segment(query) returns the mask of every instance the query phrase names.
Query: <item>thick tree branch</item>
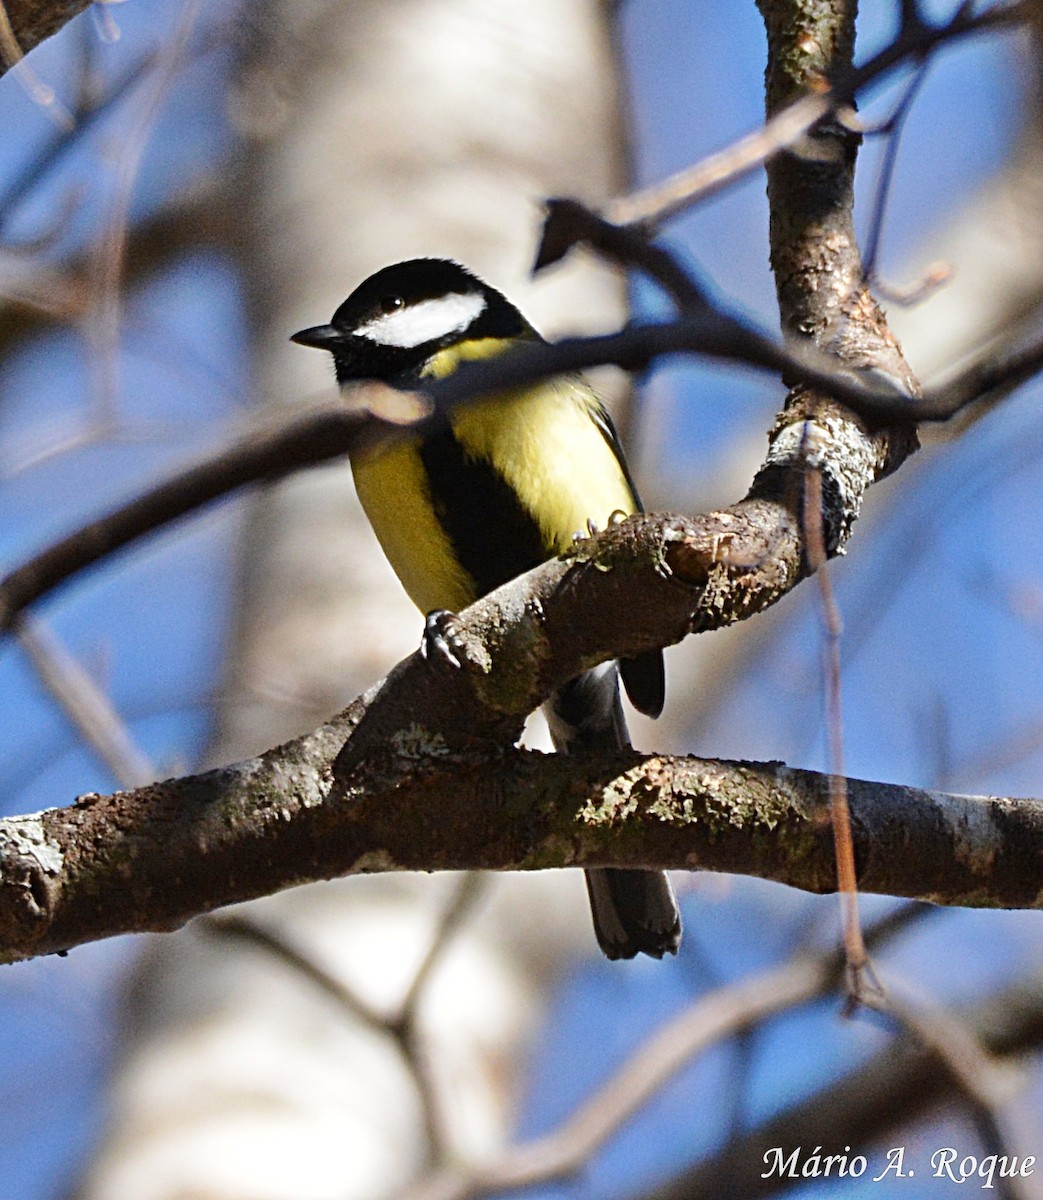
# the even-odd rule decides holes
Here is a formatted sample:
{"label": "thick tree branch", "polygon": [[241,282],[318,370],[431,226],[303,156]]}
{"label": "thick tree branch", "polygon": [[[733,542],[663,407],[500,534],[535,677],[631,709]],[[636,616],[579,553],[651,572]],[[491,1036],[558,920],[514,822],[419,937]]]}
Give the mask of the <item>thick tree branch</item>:
{"label": "thick tree branch", "polygon": [[[460,649],[470,656],[462,670],[443,668],[415,655],[337,719],[294,742],[238,766],[110,796],[86,795],[71,807],[0,822],[0,957],[11,961],[123,932],[175,928],[200,912],[306,881],[354,873],[404,869],[536,869],[555,866],[636,864],[752,873],[818,892],[833,887],[832,843],[824,818],[825,778],[774,764],[741,764],[629,754],[564,758],[505,748],[542,695],[594,656],[630,585],[611,576],[643,573],[639,566],[605,572],[590,563],[558,561],[514,582],[470,609],[459,629]],[[1036,801],[963,798],[853,780],[849,785],[861,888],[961,905],[1034,906],[1040,904],[1043,817]],[[651,602],[671,603],[681,617],[686,589],[648,564],[645,569]],[[591,588],[608,579],[598,591],[610,613],[592,620]],[[648,633],[640,628],[611,651],[639,649]],[[625,545],[633,529],[611,529],[610,544]],[[546,658],[548,632],[563,649],[552,662]]]}
{"label": "thick tree branch", "polygon": [[[408,730],[380,761],[367,763],[375,781],[343,792],[331,782],[330,767],[344,723],[335,723],[269,755],[223,770],[114,795],[82,797],[73,807],[0,821],[0,922],[4,959],[11,961],[120,933],[176,928],[200,912],[314,879],[395,869],[528,869],[580,865],[647,865],[667,868],[742,871],[821,893],[833,886],[832,848],[823,821],[826,777],[773,764],[742,764],[679,758],[586,756],[569,762],[517,749],[496,756],[444,754],[441,769],[418,769],[431,737]],[[863,889],[948,903],[1038,907],[1043,828],[1038,801],[963,797],[849,780]]]}

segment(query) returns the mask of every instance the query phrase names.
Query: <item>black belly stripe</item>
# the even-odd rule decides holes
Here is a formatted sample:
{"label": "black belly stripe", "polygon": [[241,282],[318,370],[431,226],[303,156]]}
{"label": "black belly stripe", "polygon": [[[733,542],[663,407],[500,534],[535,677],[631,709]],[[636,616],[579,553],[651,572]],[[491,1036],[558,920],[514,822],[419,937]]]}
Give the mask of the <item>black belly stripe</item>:
{"label": "black belly stripe", "polygon": [[445,429],[426,437],[420,446],[420,456],[426,472],[435,513],[454,549],[459,561],[475,584],[477,598],[544,561],[551,553],[544,544],[537,524],[516,498],[511,488],[488,460],[468,458],[451,430]]}

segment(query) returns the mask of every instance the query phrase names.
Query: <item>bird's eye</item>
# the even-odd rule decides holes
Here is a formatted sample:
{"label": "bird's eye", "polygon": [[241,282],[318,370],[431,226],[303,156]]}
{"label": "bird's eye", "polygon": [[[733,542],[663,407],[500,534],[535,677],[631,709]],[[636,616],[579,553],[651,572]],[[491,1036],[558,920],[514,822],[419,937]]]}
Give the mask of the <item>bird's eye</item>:
{"label": "bird's eye", "polygon": [[381,312],[386,315],[402,309],[405,303],[402,297],[397,295],[387,297],[382,300],[380,304]]}

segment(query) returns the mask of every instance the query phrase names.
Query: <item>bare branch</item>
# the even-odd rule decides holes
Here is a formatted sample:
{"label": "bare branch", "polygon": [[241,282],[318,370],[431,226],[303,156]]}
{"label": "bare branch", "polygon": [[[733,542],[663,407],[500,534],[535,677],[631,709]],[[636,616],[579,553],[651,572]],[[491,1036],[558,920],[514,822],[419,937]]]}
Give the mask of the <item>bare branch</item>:
{"label": "bare branch", "polygon": [[[710,992],[653,1033],[587,1102],[550,1134],[511,1149],[495,1161],[466,1170],[455,1165],[423,1180],[406,1192],[402,1200],[464,1200],[573,1176],[657,1091],[707,1047],[755,1028],[776,1014],[831,992],[842,978],[843,956],[831,952],[801,955],[776,968]],[[867,940],[878,945],[921,916],[912,905],[879,921],[867,934]]]}
{"label": "bare branch", "polygon": [[446,951],[473,912],[476,902],[484,891],[486,876],[477,872],[464,872],[439,919],[431,940],[402,1002],[398,1014],[389,1023],[390,1032],[396,1039],[414,1077],[423,1108],[431,1161],[436,1165],[454,1156],[456,1116],[449,1097],[430,1061],[429,1042],[421,1020],[423,1003],[431,978],[444,959]]}
{"label": "bare branch", "polygon": [[33,101],[45,110],[59,128],[72,129],[73,118],[66,108],[59,102],[53,89],[42,81],[24,60],[24,49],[13,26],[6,0],[0,0],[0,75],[10,67],[14,70]]}
{"label": "bare branch", "polygon": [[[560,681],[575,675],[578,659],[594,661],[600,622],[592,622],[591,581],[607,573],[577,568],[562,588],[563,564],[553,562],[468,609],[459,636],[483,661],[452,672],[432,667],[417,654],[399,666],[383,686],[313,733],[237,766],[110,796],[82,796],[73,807],[0,822],[0,958],[12,961],[117,933],[174,928],[200,912],[309,880],[380,870],[507,869],[633,865],[746,872],[818,892],[833,889],[832,839],[824,819],[827,780],[776,764],[739,764],[632,754],[547,756],[510,747],[525,714]],[[848,787],[861,889],[962,904],[1034,907],[1041,903],[1038,879],[1043,846],[1043,811],[1037,801],[975,799],[850,780]],[[572,628],[575,641],[548,674],[543,633]],[[658,575],[661,600],[683,589]],[[638,646],[602,647],[602,657]]]}
{"label": "bare branch", "polygon": [[[767,162],[771,257],[782,326],[789,340],[806,343],[852,367],[895,380],[898,391],[915,398],[921,391],[867,286],[854,224],[854,175],[860,136],[836,109],[833,122],[819,122],[794,152],[777,154]],[[868,960],[858,916],[858,881],[843,758],[843,732],[840,684],[840,619],[826,566],[831,547],[826,528],[824,502],[827,483],[813,452],[808,453],[803,488],[803,517],[809,572],[817,574],[826,628],[826,703],[830,759],[830,808],[852,1005],[873,995],[877,985]],[[825,6],[782,0],[757,0],[767,33],[769,53],[765,78],[766,108],[769,118],[805,96],[820,93],[833,81],[853,73],[856,3],[840,2]],[[834,398],[816,395],[801,379],[789,378],[797,386],[787,399],[787,412],[809,414],[807,429],[836,407]],[[893,437],[882,432],[880,445],[888,455],[894,442],[899,462],[916,448],[917,440],[907,428],[898,427]],[[899,41],[921,30],[919,22],[904,21]]]}
{"label": "bare branch", "polygon": [[[784,1192],[808,1180],[766,1172],[764,1153],[771,1147],[821,1146],[824,1154],[839,1152],[846,1146],[868,1146],[901,1124],[906,1125],[951,1096],[951,1080],[933,1046],[909,1032],[828,1088],[783,1110],[768,1121],[736,1137],[716,1153],[646,1195],[648,1200],[715,1200],[720,1194],[720,1179],[727,1178],[735,1194],[754,1200]],[[1009,1059],[1013,1070],[1018,1057],[1043,1045],[1043,979],[1037,974],[955,1017],[987,1053]]]}
{"label": "bare branch", "polygon": [[88,84],[91,74],[86,65],[90,60],[89,49],[97,35],[88,32],[84,40],[84,63],[71,127],[57,129],[56,133],[38,148],[33,156],[0,191],[0,230],[2,230],[21,201],[45,183],[49,174],[83,139],[96,122],[129,96],[138,84],[149,77],[154,70],[161,76],[168,67],[171,54],[185,58],[199,59],[216,49],[229,45],[238,32],[236,21],[233,17],[205,28],[194,38],[190,49],[184,43],[185,23],[173,36],[174,47],[147,51],[115,78],[106,82],[100,96]]}
{"label": "bare branch", "polygon": [[[915,992],[906,980],[897,985],[889,978],[886,999],[874,1006],[891,1015],[941,1063],[970,1108],[989,1154],[1023,1160],[1032,1142],[1017,1115],[1017,1102],[1028,1085],[1028,1077],[1012,1064],[1002,1062],[989,1052],[969,1022],[926,997]],[[1000,1180],[1001,1194],[1009,1200],[1039,1200],[1041,1187],[1031,1178],[1015,1176]]]}
{"label": "bare branch", "polygon": [[860,89],[909,59],[921,60],[940,46],[976,32],[1008,27],[1030,19],[1033,0],[1017,3],[999,3],[974,15],[966,5],[949,21],[933,26],[919,20],[904,23],[899,37],[861,66],[837,72],[829,83],[795,100],[770,115],[764,126],[671,177],[611,203],[605,211],[610,220],[619,224],[640,225],[652,232],[666,221],[736,182],[812,131],[816,125],[853,100]]}
{"label": "bare branch", "polygon": [[128,236],[131,199],[144,153],[168,95],[188,59],[190,35],[198,17],[201,0],[188,0],[180,13],[172,35],[157,56],[155,71],[150,74],[133,119],[121,140],[115,164],[114,188],[93,255],[86,332],[93,351],[90,363],[93,377],[92,406],[102,426],[114,427],[118,410],[119,381],[118,376],[119,348],[123,306],[123,276]]}
{"label": "bare branch", "polygon": [[840,896],[843,935],[848,971],[849,1002],[854,1005],[872,995],[875,983],[862,934],[858,910],[857,874],[845,775],[841,657],[842,622],[830,576],[822,528],[822,479],[817,469],[811,467],[805,477],[804,518],[810,568],[816,577],[825,631],[826,651],[823,657],[824,690],[829,751],[830,812],[835,847],[837,884]]}
{"label": "bare branch", "polygon": [[[442,1145],[445,1121],[442,1104],[417,1046],[404,1035],[399,1017],[380,1012],[369,1004],[352,988],[313,957],[280,933],[241,913],[203,918],[199,924],[207,933],[246,942],[264,951],[304,978],[342,1008],[347,1018],[357,1021],[390,1041],[398,1051],[403,1065],[412,1078],[421,1105],[432,1161],[437,1161],[436,1149]],[[444,948],[444,939],[437,932],[430,951]]]}
{"label": "bare branch", "polygon": [[408,1028],[415,1034],[419,1011],[422,999],[432,975],[443,958],[445,951],[461,928],[474,911],[476,903],[483,894],[485,881],[480,873],[464,873],[444,910],[440,915],[435,932],[405,996],[397,1022],[400,1026]]}
{"label": "bare branch", "polygon": [[23,615],[15,621],[18,640],[42,682],[87,744],[93,748],[119,783],[126,787],[140,786],[153,780],[157,774],[152,765],[136,744],[114,706],[86,671],[42,624]]}
{"label": "bare branch", "polygon": [[344,454],[357,432],[360,417],[340,404],[332,408],[306,410],[275,428],[244,439],[231,450],[212,455],[52,545],[7,575],[0,585],[0,626],[7,627],[18,613],[66,579],[144,535],[247,484],[280,477],[300,466],[316,464]]}
{"label": "bare branch", "polygon": [[927,69],[925,62],[921,62],[915,71],[913,79],[907,86],[890,117],[879,127],[871,132],[884,134],[887,139],[876,183],[872,214],[869,221],[864,258],[864,271],[866,278],[878,284],[877,268],[887,209],[891,194],[902,131],[915,99],[926,79]]}
{"label": "bare branch", "polygon": [[[794,374],[838,398],[870,420],[944,420],[984,396],[1012,390],[1043,368],[1043,340],[999,360],[976,363],[949,384],[917,401],[899,395],[892,389],[877,393],[824,357],[798,348],[784,349],[730,317],[713,312],[652,326],[631,326],[616,334],[519,349],[495,359],[469,365],[425,390],[429,407],[419,406],[425,416],[411,426],[399,425],[397,435],[416,432],[431,415],[485,394],[556,374],[608,362],[636,370],[664,353],[693,352]],[[48,547],[0,580],[0,628],[8,628],[16,615],[72,576],[143,536],[243,486],[279,478],[295,470],[345,455],[362,437],[396,437],[395,427],[339,404],[305,409],[208,457]],[[912,446],[909,433],[881,456],[878,448],[863,466],[890,471]],[[776,442],[787,425],[800,429],[800,412],[797,408],[777,423]],[[853,517],[849,512],[842,522],[848,530]],[[780,465],[770,457],[766,468]]]}
{"label": "bare branch", "polygon": [[486,362],[471,364],[424,390],[419,419],[391,424],[338,403],[297,413],[206,458],[40,552],[0,581],[0,628],[7,627],[16,614],[83,569],[141,537],[237,489],[264,480],[277,479],[297,469],[343,456],[364,438],[400,436],[423,429],[422,423],[458,404],[522,383],[610,361],[635,370],[661,354],[689,350],[778,369],[787,366],[858,405],[909,411],[910,401],[896,400],[894,392],[875,393],[844,372],[833,370],[826,360],[787,351],[729,318],[710,314],[658,326],[634,326],[605,337],[570,339],[556,344],[525,347]]}
{"label": "bare branch", "polygon": [[[235,218],[222,185],[214,178],[198,178],[160,211],[130,228],[125,251],[123,276],[126,286],[145,281],[191,247],[212,246],[227,250],[235,241]],[[12,345],[54,324],[82,319],[90,307],[92,257],[80,254],[57,266],[43,261],[23,265],[13,285],[5,283],[6,294],[0,296],[0,349],[8,350]]]}

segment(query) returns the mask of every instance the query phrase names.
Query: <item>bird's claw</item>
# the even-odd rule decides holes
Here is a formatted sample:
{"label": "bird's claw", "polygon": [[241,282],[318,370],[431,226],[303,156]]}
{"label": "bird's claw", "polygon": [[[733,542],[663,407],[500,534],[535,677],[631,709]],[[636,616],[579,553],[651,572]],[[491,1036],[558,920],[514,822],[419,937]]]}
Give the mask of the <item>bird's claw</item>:
{"label": "bird's claw", "polygon": [[420,649],[421,657],[430,662],[442,662],[455,668],[461,668],[464,652],[456,637],[456,629],[459,623],[457,615],[449,610],[434,610],[427,614]]}

